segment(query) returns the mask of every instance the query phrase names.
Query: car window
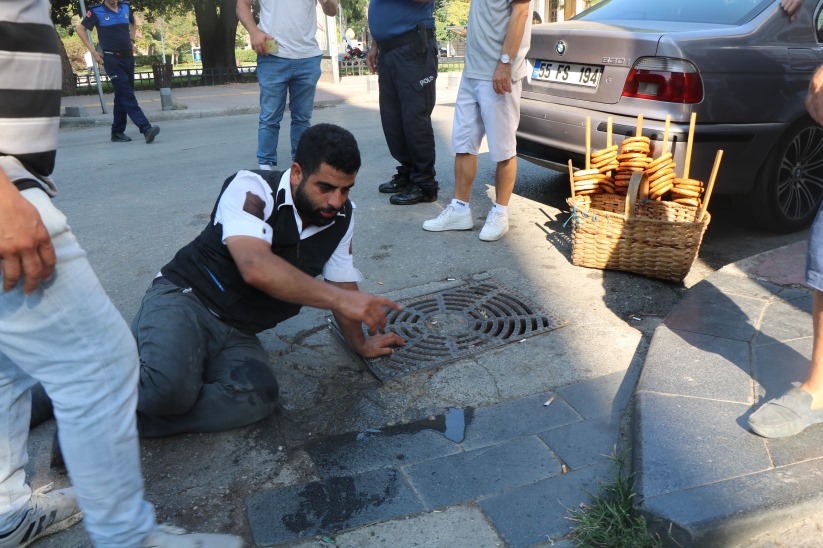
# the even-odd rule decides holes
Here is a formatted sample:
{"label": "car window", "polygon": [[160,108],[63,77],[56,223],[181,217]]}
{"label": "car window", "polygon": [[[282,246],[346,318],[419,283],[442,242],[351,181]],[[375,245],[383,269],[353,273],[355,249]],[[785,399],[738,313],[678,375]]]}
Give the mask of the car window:
{"label": "car window", "polygon": [[774,0],[660,0],[656,1],[644,0],[604,0],[573,18],[577,20],[597,21],[646,20],[738,25],[742,24],[750,20],[774,2]]}

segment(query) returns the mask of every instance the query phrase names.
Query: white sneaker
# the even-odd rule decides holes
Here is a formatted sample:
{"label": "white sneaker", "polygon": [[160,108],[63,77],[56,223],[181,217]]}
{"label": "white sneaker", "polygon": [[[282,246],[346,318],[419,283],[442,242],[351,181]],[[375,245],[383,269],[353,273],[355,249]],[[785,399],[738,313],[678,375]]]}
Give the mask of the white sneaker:
{"label": "white sneaker", "polygon": [[43,537],[63,530],[77,523],[83,516],[77,504],[74,488],[69,488],[51,491],[51,484],[32,492],[31,506],[24,516],[22,521],[13,531],[0,535],[0,548],[23,548]]}
{"label": "white sneaker", "polygon": [[273,170],[273,166],[272,165],[264,164],[259,164],[259,170],[267,171],[271,171]]}
{"label": "white sneaker", "polygon": [[142,548],[240,548],[244,546],[243,540],[233,535],[198,533],[189,533],[181,528],[167,524],[159,525],[159,530],[149,534],[142,544]]}
{"label": "white sneaker", "polygon": [[452,205],[448,205],[435,219],[428,220],[423,223],[422,228],[428,231],[467,230],[473,228],[473,221],[470,210],[463,214],[458,214]]}
{"label": "white sneaker", "polygon": [[509,226],[507,213],[498,211],[492,210],[488,215],[485,223],[479,235],[479,239],[483,241],[494,241],[498,240],[504,236],[508,230]]}

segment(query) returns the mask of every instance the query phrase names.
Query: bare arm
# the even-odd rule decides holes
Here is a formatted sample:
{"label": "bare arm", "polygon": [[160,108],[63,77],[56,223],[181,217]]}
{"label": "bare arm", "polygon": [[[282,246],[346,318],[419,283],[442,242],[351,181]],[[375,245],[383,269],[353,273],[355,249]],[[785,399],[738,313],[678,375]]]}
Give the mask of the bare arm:
{"label": "bare arm", "polygon": [[48,279],[53,272],[56,261],[55,253],[47,230],[44,225],[36,208],[24,198],[0,168],[0,271],[3,277],[3,291],[8,291],[14,288],[22,276],[24,283],[23,288],[25,293],[29,294],[36,290],[40,283]]}
{"label": "bare arm", "polygon": [[77,34],[85,46],[92,55],[98,64],[103,64],[104,62],[103,58],[97,51],[94,47],[89,38],[88,29],[81,23],[77,25],[75,30]]}
{"label": "bare arm", "polygon": [[236,14],[239,20],[249,33],[252,47],[258,54],[265,55],[268,53],[266,41],[275,38],[259,30],[252,14],[251,0],[237,0],[236,10]]}
{"label": "bare arm", "polygon": [[386,323],[386,307],[400,310],[400,306],[389,299],[374,295],[355,291],[349,291],[309,276],[271,252],[269,244],[263,240],[248,236],[232,236],[226,239],[226,244],[245,282],[263,292],[278,299],[299,304],[333,311],[335,316],[359,323],[365,323],[372,333],[384,328]]}
{"label": "bare arm", "polygon": [[[527,0],[514,0],[512,3],[512,11],[502,49],[501,54],[505,53],[514,59],[522,41],[527,21],[530,16],[530,2]],[[493,77],[493,89],[497,94],[508,93],[512,92],[511,79],[511,63],[505,64],[498,61]]]}
{"label": "bare arm", "polygon": [[[361,322],[352,320],[334,312],[335,318],[348,345],[364,358],[370,358],[393,353],[392,346],[405,346],[405,340],[396,333],[376,333],[368,337],[364,336],[361,326]],[[355,282],[327,282],[344,290],[358,292],[359,288]]]}
{"label": "bare arm", "polygon": [[338,12],[338,0],[318,0],[322,10],[325,15],[332,17],[336,16]]}

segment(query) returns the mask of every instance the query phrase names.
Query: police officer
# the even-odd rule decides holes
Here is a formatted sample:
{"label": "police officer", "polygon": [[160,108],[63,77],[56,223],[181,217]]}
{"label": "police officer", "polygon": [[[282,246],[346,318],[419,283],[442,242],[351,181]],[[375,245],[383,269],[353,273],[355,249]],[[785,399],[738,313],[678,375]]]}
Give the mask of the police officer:
{"label": "police officer", "polygon": [[[114,104],[111,140],[117,142],[128,142],[132,139],[124,134],[128,116],[144,136],[146,143],[152,143],[161,129],[157,126],[152,126],[139,106],[134,93],[134,67],[133,46],[135,31],[135,20],[128,1],[105,0],[102,4],[91,6],[76,29],[77,34],[98,63],[103,64],[114,88]],[[86,31],[97,28],[98,40],[103,48],[103,56],[99,54],[91,43]]]}
{"label": "police officer", "polygon": [[431,115],[435,104],[438,63],[438,48],[434,35],[433,0],[372,0],[369,5],[368,19],[371,33],[374,39],[367,60],[370,70],[378,73],[380,114],[384,133],[390,153],[399,163],[396,174],[390,181],[379,186],[379,192],[395,194],[389,199],[392,204],[405,205],[436,201],[439,186],[435,178],[435,146]]}

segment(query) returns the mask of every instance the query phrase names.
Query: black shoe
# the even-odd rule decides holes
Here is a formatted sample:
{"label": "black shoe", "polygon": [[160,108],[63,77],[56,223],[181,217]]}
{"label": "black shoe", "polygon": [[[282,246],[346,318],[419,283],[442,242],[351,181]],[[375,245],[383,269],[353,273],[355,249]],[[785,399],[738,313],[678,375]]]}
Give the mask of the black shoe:
{"label": "black shoe", "polygon": [[130,142],[132,139],[121,132],[117,132],[119,133],[112,133],[111,136],[111,141],[116,142]]}
{"label": "black shoe", "polygon": [[152,143],[157,135],[158,135],[161,129],[157,126],[152,126],[144,133],[145,141],[148,144]]}
{"label": "black shoe", "polygon": [[34,428],[40,424],[54,417],[53,408],[52,403],[41,384],[38,383],[31,388],[31,395],[32,399],[31,404],[30,428]]}
{"label": "black shoe", "polygon": [[382,193],[397,193],[406,191],[408,186],[411,184],[407,177],[396,173],[390,181],[379,185],[378,190]]}
{"label": "black shoe", "polygon": [[61,449],[59,442],[58,434],[57,430],[55,430],[53,438],[51,450],[50,455],[50,469],[60,468],[64,468],[65,466]]}
{"label": "black shoe", "polygon": [[394,195],[390,197],[390,203],[397,205],[410,205],[427,202],[433,202],[437,200],[437,193],[432,195],[428,194],[416,185],[409,185],[405,192]]}

